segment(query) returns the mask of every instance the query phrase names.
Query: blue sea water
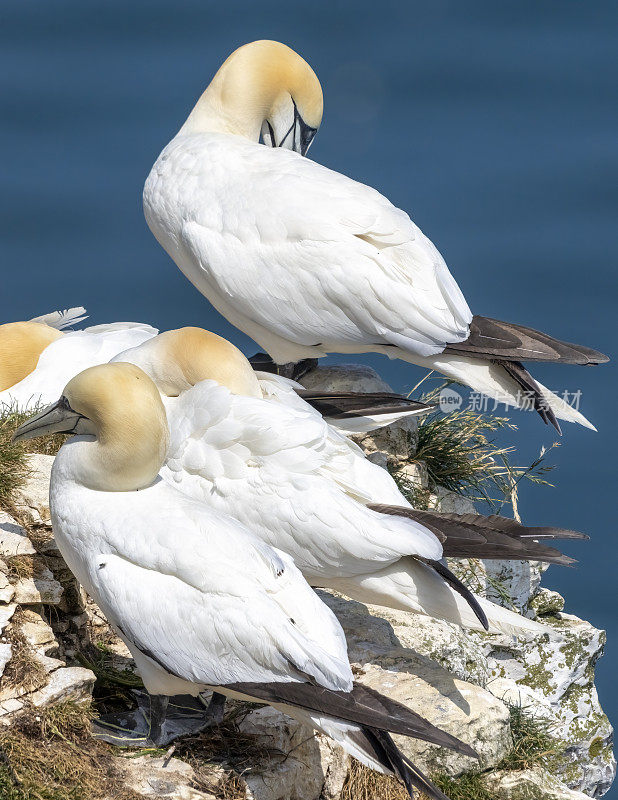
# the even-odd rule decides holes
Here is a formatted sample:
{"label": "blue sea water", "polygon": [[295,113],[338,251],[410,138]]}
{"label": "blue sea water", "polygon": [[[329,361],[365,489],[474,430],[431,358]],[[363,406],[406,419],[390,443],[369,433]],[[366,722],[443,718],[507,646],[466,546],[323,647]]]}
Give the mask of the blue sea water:
{"label": "blue sea water", "polygon": [[[325,89],[325,119],[310,155],[316,160],[374,186],[407,211],[440,248],[475,312],[529,325],[615,355],[618,188],[618,5],[613,2],[445,0],[371,3],[366,0],[301,3],[191,0],[3,0],[0,14],[0,321],[26,318],[52,309],[84,304],[94,323],[123,319],[147,321],[163,329],[191,324],[215,329],[250,354],[256,347],[215,313],[182,276],[148,232],[141,211],[141,185],[159,151],[177,129],[216,68],[232,49],[255,38],[275,38],[290,44],[312,63]],[[576,570],[552,568],[544,582],[567,596],[567,610],[609,631],[607,651],[597,670],[601,702],[612,719],[618,719],[618,656],[615,465],[616,370],[612,365],[591,369],[538,366],[532,372],[552,388],[582,392],[582,408],[599,429],[598,434],[566,424],[560,448],[552,452],[554,488],[523,488],[520,503],[524,519],[533,524],[558,524],[588,532],[593,540],[564,548],[582,561]],[[534,414],[512,413],[520,429],[508,436],[523,464],[556,439]],[[379,369],[397,390],[410,389],[422,375],[421,369],[375,357],[360,357]]]}

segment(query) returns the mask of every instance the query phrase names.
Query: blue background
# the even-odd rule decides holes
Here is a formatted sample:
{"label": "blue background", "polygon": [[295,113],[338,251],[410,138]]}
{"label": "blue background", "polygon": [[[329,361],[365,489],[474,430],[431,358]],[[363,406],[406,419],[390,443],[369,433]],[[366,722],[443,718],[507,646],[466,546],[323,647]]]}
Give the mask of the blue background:
{"label": "blue background", "polygon": [[[118,320],[147,321],[163,329],[192,324],[215,329],[251,355],[256,346],[219,317],[182,276],[148,232],[141,211],[142,183],[159,151],[174,134],[219,64],[236,46],[257,38],[276,38],[294,47],[312,63],[325,89],[325,120],[310,157],[374,186],[407,211],[440,248],[475,312],[527,324],[614,355],[616,294],[618,8],[615,2],[381,2],[208,2],[204,0],[45,0],[3,0],[0,12],[0,320],[17,320],[71,305],[85,304],[94,323]],[[617,720],[618,627],[616,621],[615,441],[616,373],[612,365],[591,369],[538,366],[532,371],[549,387],[583,391],[583,409],[601,433],[566,425],[562,445],[554,455],[556,489],[526,488],[521,499],[523,518],[533,524],[560,524],[590,532],[593,541],[566,549],[582,561],[577,570],[551,569],[544,583],[567,595],[567,610],[609,630],[609,645],[598,669],[599,692],[605,710]],[[518,446],[520,462],[528,462],[555,437],[534,414],[513,413],[520,430],[508,438]],[[397,390],[409,389],[424,374],[412,366],[373,357],[361,357],[378,368]]]}

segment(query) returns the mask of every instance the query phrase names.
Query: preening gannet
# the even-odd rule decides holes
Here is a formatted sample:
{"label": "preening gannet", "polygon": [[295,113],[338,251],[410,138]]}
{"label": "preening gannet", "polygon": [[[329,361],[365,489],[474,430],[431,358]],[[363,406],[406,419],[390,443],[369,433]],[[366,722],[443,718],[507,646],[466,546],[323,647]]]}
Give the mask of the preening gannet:
{"label": "preening gannet", "polygon": [[239,48],[224,62],[179,131],[157,159],[145,183],[143,199],[146,219],[151,231],[190,281],[229,321],[260,344],[279,365],[334,353],[377,352],[440,372],[502,402],[525,408],[535,407],[545,422],[572,421],[593,428],[584,416],[532,378],[521,361],[598,364],[607,360],[606,356],[586,347],[564,343],[529,328],[473,315],[439,251],[405,213],[372,188],[302,157],[322,119],[321,85],[310,66],[291,49],[277,42],[257,41]]}
{"label": "preening gannet", "polygon": [[0,325],[0,407],[5,406],[15,407],[21,410],[32,410],[57,398],[68,381],[85,368],[107,362],[115,355],[125,349],[136,346],[157,334],[157,330],[149,325],[140,323],[122,322],[92,326],[83,330],[64,332],[61,329],[85,319],[83,307],[67,311],[51,313],[26,322],[17,322]]}
{"label": "preening gannet", "polygon": [[76,434],[63,445],[53,465],[50,490],[50,508],[56,541],[67,564],[129,648],[152,700],[149,730],[133,736],[161,746],[171,740],[165,724],[166,698],[175,694],[196,694],[210,688],[226,696],[269,704],[333,737],[350,753],[377,770],[399,774],[412,797],[414,788],[437,800],[445,798],[413,765],[405,762],[388,731],[421,738],[475,757],[473,749],[434,727],[401,704],[353,682],[343,631],[333,614],[306,583],[290,557],[266,545],[241,524],[184,495],[158,476],[169,443],[166,416],[157,388],[142,370],[126,362],[91,367],[70,380],[59,400],[21,426],[14,437],[18,440],[60,431]]}
{"label": "preening gannet", "polygon": [[481,630],[487,620],[492,632],[544,631],[537,623],[471,594],[441,562],[443,555],[479,558],[533,559],[569,564],[571,559],[538,542],[537,538],[578,537],[582,534],[556,529],[528,529],[507,518],[448,515],[413,510],[387,471],[369,461],[359,448],[333,428],[280,377],[266,374],[261,382],[242,353],[223,338],[201,329],[189,328],[166,332],[115,358],[139,366],[152,378],[164,396],[171,438],[167,461],[160,474],[184,492],[237,519],[267,543],[288,553],[311,585],[338,590],[355,600],[425,614]]}

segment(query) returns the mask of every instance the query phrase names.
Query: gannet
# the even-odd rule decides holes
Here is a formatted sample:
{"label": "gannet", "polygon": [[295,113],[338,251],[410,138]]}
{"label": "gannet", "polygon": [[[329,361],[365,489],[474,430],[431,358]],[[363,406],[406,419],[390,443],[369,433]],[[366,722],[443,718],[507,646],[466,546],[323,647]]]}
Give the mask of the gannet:
{"label": "gannet", "polygon": [[209,688],[227,697],[267,703],[329,735],[362,762],[382,772],[399,774],[412,798],[414,787],[439,800],[446,797],[399,753],[388,732],[411,735],[476,757],[471,747],[437,729],[404,706],[353,682],[343,631],[335,617],[304,580],[289,556],[263,543],[241,524],[186,496],[158,476],[170,441],[165,411],[157,388],[142,370],[124,362],[91,367],[70,380],[58,401],[23,424],[15,434],[16,441],[60,431],[74,434],[61,449],[53,465],[50,489],[50,509],[56,542],[69,567],[129,649],[151,698],[149,730],[135,730],[132,738],[159,746],[171,741],[165,720],[168,697],[179,694],[195,695]]}
{"label": "gannet", "polygon": [[442,514],[414,510],[387,471],[369,461],[353,442],[331,427],[291,386],[291,381],[277,376],[256,374],[243,354],[227,340],[203,329],[187,328],[164,333],[133,349],[117,355],[116,360],[135,364],[149,375],[162,393],[171,434],[171,443],[161,476],[189,495],[242,522],[266,543],[290,554],[310,585],[337,590],[358,601],[424,614],[480,630],[488,626],[492,632],[544,631],[537,623],[476,596],[464,587],[442,562],[443,556],[482,558],[531,559],[567,564],[573,561],[556,550],[539,543],[538,538],[585,538],[582,534],[558,529],[529,529],[505,518]]}
{"label": "gannet", "polygon": [[64,332],[60,330],[85,319],[82,307],[62,312],[55,312],[24,322],[0,324],[0,405],[27,411],[55,400],[71,377],[88,367],[108,362],[113,356],[125,349],[136,346],[157,334],[158,330],[144,323],[121,322],[91,326],[83,330]]}
{"label": "gannet", "polygon": [[237,49],[224,62],[176,135],[163,150],[146,180],[143,196],[145,217],[153,234],[191,282],[225,318],[258,343],[280,365],[334,353],[375,352],[435,370],[503,403],[536,410],[559,430],[558,418],[594,428],[584,416],[533,378],[520,362],[533,361],[599,365],[608,357],[587,347],[565,343],[526,327],[473,314],[439,251],[405,213],[375,190],[303,157],[322,120],[322,90],[314,71],[297,53],[279,42],[257,41]]}

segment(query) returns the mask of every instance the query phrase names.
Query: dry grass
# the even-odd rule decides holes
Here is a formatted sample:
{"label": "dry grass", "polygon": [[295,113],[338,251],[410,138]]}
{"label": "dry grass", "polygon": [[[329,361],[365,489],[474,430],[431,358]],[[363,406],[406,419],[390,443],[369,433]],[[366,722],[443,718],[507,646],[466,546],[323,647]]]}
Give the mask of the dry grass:
{"label": "dry grass", "polygon": [[[196,777],[196,788],[212,793],[222,800],[246,800],[246,788],[241,776],[247,771],[257,772],[274,760],[282,761],[287,755],[278,750],[264,746],[258,737],[239,731],[238,725],[247,713],[254,709],[254,705],[236,701],[228,701],[226,718],[221,725],[212,728],[195,737],[187,737],[178,743],[176,754],[193,767]],[[223,768],[222,774],[213,773],[213,765]]]}
{"label": "dry grass", "polygon": [[89,732],[91,715],[89,707],[70,703],[62,703],[43,710],[32,708],[21,714],[8,730],[0,732],[0,797],[4,800],[100,800],[111,797],[117,800],[138,800],[141,796],[123,786],[112,759],[110,748],[92,739]]}
{"label": "dry grass", "polygon": [[24,621],[22,612],[18,610],[13,616],[11,622],[4,632],[4,640],[11,645],[11,658],[5,667],[2,677],[2,686],[4,690],[13,687],[21,687],[27,692],[33,691],[45,685],[47,678],[44,667],[36,657],[34,649],[27,640],[20,629],[20,623]]}
{"label": "dry grass", "polygon": [[409,800],[409,795],[401,781],[396,777],[381,774],[365,766],[356,760],[351,759],[349,772],[343,788],[340,800]]}

